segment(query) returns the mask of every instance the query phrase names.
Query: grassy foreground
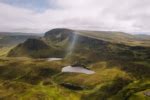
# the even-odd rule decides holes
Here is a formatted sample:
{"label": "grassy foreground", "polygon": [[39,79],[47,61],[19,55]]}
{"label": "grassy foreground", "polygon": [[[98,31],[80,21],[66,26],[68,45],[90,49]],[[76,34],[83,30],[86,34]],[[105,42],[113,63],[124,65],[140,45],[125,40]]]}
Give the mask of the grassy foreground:
{"label": "grassy foreground", "polygon": [[[5,100],[149,100],[150,98],[150,97],[144,95],[145,91],[149,91],[150,87],[150,83],[149,76],[145,77],[144,75],[140,75],[139,73],[132,73],[132,70],[125,70],[122,68],[114,64],[111,64],[107,61],[100,61],[96,63],[91,64],[87,66],[90,69],[95,71],[96,73],[91,75],[72,73],[61,73],[61,68],[65,66],[71,64],[64,60],[62,61],[55,61],[49,62],[45,59],[35,59],[20,57],[16,58],[2,57],[0,59],[0,99]],[[81,90],[75,90],[68,88],[62,86],[61,83],[69,83],[73,85],[79,86],[84,88]],[[138,62],[138,64],[143,64],[148,67],[150,63],[142,62]],[[144,78],[138,78],[139,76]]]}

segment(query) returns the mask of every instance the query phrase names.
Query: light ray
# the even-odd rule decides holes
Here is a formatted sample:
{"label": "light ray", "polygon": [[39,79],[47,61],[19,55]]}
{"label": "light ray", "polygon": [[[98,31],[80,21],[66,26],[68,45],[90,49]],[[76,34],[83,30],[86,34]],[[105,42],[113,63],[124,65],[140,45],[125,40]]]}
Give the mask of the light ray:
{"label": "light ray", "polygon": [[73,33],[73,35],[74,33],[73,38],[67,50],[67,52],[66,57],[70,56],[70,54],[71,56],[75,48],[77,40],[78,40],[78,36],[76,32]]}

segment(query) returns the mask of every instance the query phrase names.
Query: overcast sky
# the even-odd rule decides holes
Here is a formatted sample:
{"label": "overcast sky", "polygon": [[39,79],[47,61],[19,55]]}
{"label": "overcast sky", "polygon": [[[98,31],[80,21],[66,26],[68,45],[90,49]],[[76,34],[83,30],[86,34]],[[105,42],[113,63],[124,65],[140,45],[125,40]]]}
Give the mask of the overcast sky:
{"label": "overcast sky", "polygon": [[150,34],[150,21],[150,0],[0,0],[0,31],[9,31],[30,32],[42,32],[42,33],[49,30],[53,28],[62,27],[70,28],[75,29],[98,30],[115,31],[134,32],[148,32],[145,34]]}

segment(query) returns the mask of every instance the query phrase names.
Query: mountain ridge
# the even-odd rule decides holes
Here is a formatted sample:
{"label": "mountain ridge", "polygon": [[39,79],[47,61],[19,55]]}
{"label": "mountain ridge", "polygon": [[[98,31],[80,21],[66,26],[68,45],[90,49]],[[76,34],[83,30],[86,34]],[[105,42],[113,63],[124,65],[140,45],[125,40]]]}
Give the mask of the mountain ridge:
{"label": "mountain ridge", "polygon": [[[68,29],[58,28],[49,31],[45,33],[44,37],[42,39],[50,46],[52,50],[48,49],[47,52],[49,52],[47,56],[44,57],[61,57],[66,58],[71,60],[69,61],[73,61],[76,59],[80,60],[85,63],[90,62],[97,61],[101,59],[106,60],[111,60],[116,59],[125,60],[144,59],[150,58],[149,57],[149,53],[150,47],[144,46],[134,45],[134,46],[119,42],[115,42],[114,43],[115,39],[113,36],[114,41],[106,41],[111,38],[108,38],[107,40],[92,38],[88,35],[90,33],[86,33],[86,35],[82,33],[81,32],[79,33],[76,31]],[[33,44],[38,45],[37,41]],[[90,59],[90,57],[95,57],[92,59]],[[22,44],[25,45],[26,41]],[[39,50],[39,52],[43,52],[41,51]],[[79,54],[80,56],[80,57],[78,56]],[[107,36],[103,37],[104,38]],[[102,34],[104,34],[103,32]],[[41,41],[40,39],[39,41]],[[55,50],[55,54],[54,52]],[[41,57],[40,55],[39,57]],[[29,44],[30,46],[30,43]],[[52,49],[53,48],[55,49]],[[30,49],[29,50],[30,52]],[[32,52],[32,49],[31,50]]]}

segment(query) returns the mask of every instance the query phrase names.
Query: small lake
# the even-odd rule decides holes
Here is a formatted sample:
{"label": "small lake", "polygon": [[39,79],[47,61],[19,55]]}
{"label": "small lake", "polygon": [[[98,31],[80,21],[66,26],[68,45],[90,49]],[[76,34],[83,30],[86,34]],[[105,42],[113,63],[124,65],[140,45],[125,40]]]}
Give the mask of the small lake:
{"label": "small lake", "polygon": [[62,60],[62,58],[48,58],[47,61],[57,61]]}
{"label": "small lake", "polygon": [[79,73],[90,74],[94,74],[95,72],[91,70],[81,67],[77,67],[67,66],[63,68],[62,67],[62,72],[70,72]]}

